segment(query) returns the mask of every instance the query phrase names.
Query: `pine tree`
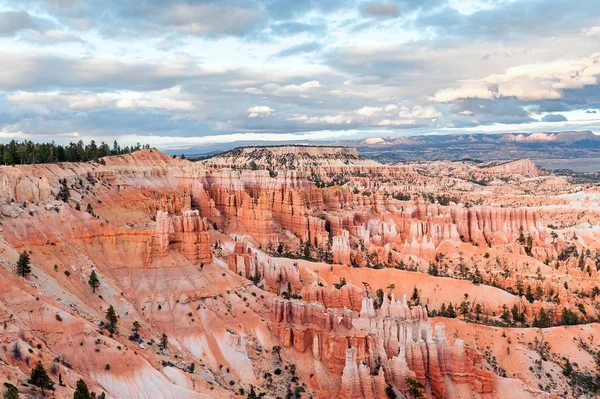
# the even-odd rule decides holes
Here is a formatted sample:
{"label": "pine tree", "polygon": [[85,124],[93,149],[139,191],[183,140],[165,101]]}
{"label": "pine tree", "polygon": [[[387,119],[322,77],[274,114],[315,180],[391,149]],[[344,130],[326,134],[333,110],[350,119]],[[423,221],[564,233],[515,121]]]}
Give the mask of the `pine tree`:
{"label": "pine tree", "polygon": [[511,310],[512,318],[514,322],[521,322],[520,313],[518,308],[516,304],[514,304]]}
{"label": "pine tree", "polygon": [[45,395],[44,389],[54,390],[54,382],[50,378],[47,373],[44,367],[39,360],[36,365],[32,371],[30,378],[28,382],[33,385],[42,389],[42,395]]}
{"label": "pine tree", "polygon": [[112,305],[110,305],[106,313],[106,319],[108,323],[108,327],[111,329],[116,329],[116,326],[118,321],[118,317]]}
{"label": "pine tree", "polygon": [[141,328],[141,324],[137,321],[134,321],[133,324],[132,330],[133,336],[135,339],[139,339],[140,335],[139,334],[139,329]]}
{"label": "pine tree", "polygon": [[166,350],[168,347],[168,336],[165,334],[167,333],[163,333],[160,340],[159,347],[160,350]]}
{"label": "pine tree", "polygon": [[450,303],[447,308],[447,317],[454,318],[458,317],[457,316],[456,312],[452,303]]}
{"label": "pine tree", "polygon": [[419,295],[418,290],[415,285],[411,298],[411,302],[416,306],[418,306],[420,303],[420,299]]}
{"label": "pine tree", "polygon": [[535,298],[534,297],[531,288],[531,286],[528,286],[527,289],[526,295],[525,295],[527,300],[531,303],[533,303]]}
{"label": "pine tree", "polygon": [[253,385],[251,385],[250,390],[250,392],[248,394],[247,399],[257,399],[258,397],[256,393]]}
{"label": "pine tree", "polygon": [[87,385],[83,380],[79,379],[76,385],[76,389],[74,393],[74,399],[91,399],[91,395],[90,393]]}
{"label": "pine tree", "polygon": [[561,324],[564,325],[575,325],[579,323],[579,319],[577,315],[572,311],[566,308],[563,308],[561,316]]}
{"label": "pine tree", "polygon": [[272,349],[273,352],[277,355],[278,359],[278,361],[281,361],[281,346],[273,346]]}
{"label": "pine tree", "polygon": [[99,280],[95,271],[96,270],[92,270],[88,283],[93,290],[93,293],[95,293],[95,291],[100,285],[100,280]]}
{"label": "pine tree", "polygon": [[538,317],[538,323],[540,328],[545,328],[550,327],[551,322],[544,308],[541,308]]}
{"label": "pine tree", "polygon": [[12,165],[14,161],[12,156],[8,148],[4,148],[2,159],[2,161],[4,164],[5,165]]}
{"label": "pine tree", "polygon": [[596,297],[600,295],[600,288],[597,287],[599,286],[595,286],[591,289],[590,293],[593,299],[595,300]]}
{"label": "pine tree", "polygon": [[508,309],[505,303],[503,306],[503,312],[501,316],[500,316],[503,321],[507,323],[510,321],[510,312],[509,314]]}
{"label": "pine tree", "polygon": [[464,301],[460,304],[459,308],[460,314],[463,315],[463,319],[465,319],[470,312],[469,306],[469,302]]}
{"label": "pine tree", "polygon": [[473,284],[478,285],[483,283],[483,277],[482,275],[476,264],[475,268],[475,272],[472,274],[471,279],[472,283],[473,281]]}
{"label": "pine tree", "polygon": [[447,317],[447,312],[445,303],[442,303],[440,310],[440,315],[444,317]]}
{"label": "pine tree", "polygon": [[20,255],[16,266],[17,273],[23,277],[24,278],[27,274],[31,273],[30,260],[29,254],[27,251],[23,251]]}
{"label": "pine tree", "polygon": [[5,382],[4,384],[5,388],[6,386],[5,399],[18,399],[19,397],[18,393],[18,389],[13,385],[9,383]]}
{"label": "pine tree", "polygon": [[476,319],[478,322],[480,319],[480,315],[483,313],[482,308],[480,303],[477,303],[475,307]]}
{"label": "pine tree", "polygon": [[66,179],[63,179],[61,183],[62,184],[59,192],[57,196],[57,200],[58,198],[64,202],[68,202],[68,201],[70,197],[70,190],[67,184]]}
{"label": "pine tree", "polygon": [[419,381],[410,377],[405,379],[406,383],[410,397],[414,399],[419,399],[424,397],[423,394],[424,385]]}
{"label": "pine tree", "polygon": [[429,274],[433,276],[438,276],[439,272],[439,270],[436,264],[430,263],[429,266],[428,270],[428,274]]}

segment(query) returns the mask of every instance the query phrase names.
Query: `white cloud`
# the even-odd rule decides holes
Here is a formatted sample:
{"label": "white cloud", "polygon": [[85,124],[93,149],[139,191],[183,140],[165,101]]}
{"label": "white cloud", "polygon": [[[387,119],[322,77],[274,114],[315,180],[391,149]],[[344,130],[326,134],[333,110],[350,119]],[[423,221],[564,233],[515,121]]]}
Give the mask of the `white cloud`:
{"label": "white cloud", "polygon": [[292,121],[307,121],[309,119],[307,115],[297,115],[290,118],[285,119],[287,120]]}
{"label": "white cloud", "polygon": [[397,126],[410,125],[414,125],[416,120],[412,119],[385,119],[378,122],[377,125],[382,126]]}
{"label": "white cloud", "polygon": [[314,80],[303,83],[299,85],[294,84],[282,86],[278,84],[273,83],[269,83],[264,85],[262,91],[259,93],[269,94],[275,96],[298,96],[307,97],[310,92],[321,87],[320,81]]}
{"label": "white cloud", "polygon": [[459,88],[446,88],[437,91],[433,99],[438,102],[451,102],[460,99],[465,98],[494,99],[494,94],[489,89],[487,83],[480,81],[473,82],[468,81],[464,82],[461,82]]}
{"label": "white cloud", "polygon": [[107,108],[109,108],[114,101],[114,99],[109,95],[105,94],[83,93],[73,93],[75,94],[63,95],[57,96],[67,102],[70,109],[83,111]]}
{"label": "white cloud", "polygon": [[600,73],[600,53],[595,53],[587,57],[573,60],[564,60],[542,63],[529,64],[507,68],[503,74],[494,74],[480,80],[462,81],[457,88],[448,88],[440,90],[436,93],[433,99],[439,102],[449,102],[459,99],[469,98],[490,99],[505,97],[515,97],[523,101],[534,101],[562,99],[564,89],[580,89],[586,86],[598,84]]}
{"label": "white cloud", "polygon": [[248,118],[261,118],[273,115],[275,111],[273,108],[266,106],[254,106],[247,109],[248,114]]}
{"label": "white cloud", "polygon": [[586,36],[598,38],[600,38],[600,26],[596,26],[588,28],[582,30],[582,34]]}
{"label": "white cloud", "polygon": [[264,92],[260,89],[252,87],[251,87],[243,90],[243,92],[250,94],[264,94]]}
{"label": "white cloud", "polygon": [[380,107],[365,106],[355,111],[356,115],[363,116],[369,118],[380,112],[382,112],[382,108]]}
{"label": "white cloud", "polygon": [[395,105],[391,104],[384,108],[382,107],[365,106],[350,112],[343,112],[332,115],[308,117],[307,115],[298,115],[287,119],[293,121],[300,121],[306,123],[319,123],[336,125],[351,124],[359,124],[367,126],[393,126],[414,125],[416,119],[434,119],[443,115],[432,106],[421,106],[417,105],[410,109],[406,107],[402,107],[397,118],[391,117],[383,111],[389,111],[399,108]]}
{"label": "white cloud", "polygon": [[15,92],[7,97],[8,101],[16,103],[43,106],[47,108],[53,108],[62,104],[75,111],[87,111],[111,108],[127,109],[132,108],[139,108],[162,109],[172,111],[191,111],[195,109],[196,105],[188,99],[184,99],[179,86],[174,86],[173,88],[157,91],[142,92],[126,91],[100,93],[84,92],[44,92],[40,93],[30,92]]}
{"label": "white cloud", "polygon": [[336,125],[349,124],[354,122],[354,118],[350,114],[346,113],[342,113],[334,115],[328,115],[319,117],[317,116],[309,117],[306,115],[295,116],[285,120],[292,121],[296,121],[303,122],[309,124],[313,124],[318,123]]}
{"label": "white cloud", "polygon": [[400,118],[409,119],[432,119],[437,118],[443,116],[438,110],[431,106],[424,106],[414,105],[412,110],[407,107],[402,107],[398,115]]}
{"label": "white cloud", "polygon": [[154,91],[141,94],[134,92],[129,95],[123,95],[123,98],[117,101],[116,106],[119,108],[148,108],[163,109],[173,111],[191,111],[196,109],[196,105],[187,99],[182,98],[181,90],[181,86],[174,86],[173,88],[158,91]]}
{"label": "white cloud", "polygon": [[368,85],[379,84],[381,83],[383,79],[379,76],[374,75],[376,76],[365,76],[353,78],[348,80],[344,81],[344,85]]}
{"label": "white cloud", "polygon": [[14,103],[42,106],[48,108],[54,108],[62,106],[68,107],[69,109],[82,111],[106,108],[113,106],[115,100],[113,95],[82,92],[67,93],[51,92],[36,93],[32,92],[17,92],[8,96],[7,100]]}

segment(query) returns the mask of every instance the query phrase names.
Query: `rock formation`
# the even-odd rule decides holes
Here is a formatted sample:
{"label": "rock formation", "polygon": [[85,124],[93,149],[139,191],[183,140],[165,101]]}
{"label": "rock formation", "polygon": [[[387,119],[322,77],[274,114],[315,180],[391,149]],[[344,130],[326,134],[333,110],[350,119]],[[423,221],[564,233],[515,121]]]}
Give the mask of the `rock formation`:
{"label": "rock formation", "polygon": [[183,211],[181,215],[169,215],[167,212],[158,210],[156,217],[156,234],[153,238],[153,242],[150,248],[158,247],[157,250],[160,255],[166,255],[172,247],[178,247],[187,259],[194,264],[203,263],[211,263],[212,257],[210,246],[210,236],[208,232],[208,223],[206,218],[200,218],[198,210],[193,210]]}
{"label": "rock formation", "polygon": [[[386,297],[380,309],[375,309],[372,297],[364,297],[359,317],[354,318],[351,311],[344,308],[341,319],[335,309],[327,309],[319,303],[294,300],[271,299],[270,329],[278,336],[285,347],[292,347],[300,353],[310,352],[315,359],[323,362],[331,373],[341,378],[339,396],[347,398],[362,398],[385,397],[385,385],[391,385],[403,394],[407,394],[406,378],[415,378],[424,384],[430,385],[434,396],[439,399],[447,397],[447,377],[455,384],[469,384],[473,390],[481,394],[491,393],[494,388],[493,374],[480,367],[481,356],[465,348],[463,341],[458,338],[452,346],[444,335],[444,324],[436,323],[434,335],[426,313],[420,306],[409,307],[405,298],[401,301],[392,297],[389,302]],[[375,376],[370,372],[377,367]]]}
{"label": "rock formation", "polygon": [[[313,397],[384,398],[393,391],[399,396],[408,394],[407,377],[423,383],[426,398],[498,397],[545,398],[574,392],[592,397],[588,385],[578,383],[594,373],[600,333],[597,324],[551,327],[560,324],[587,323],[596,318],[600,196],[597,188],[568,183],[564,178],[536,170],[526,161],[497,164],[440,161],[389,166],[365,158],[349,148],[287,147],[240,149],[195,163],[171,157],[149,149],[92,163],[29,165],[0,168],[0,336],[0,380],[17,384],[27,398],[35,393],[23,384],[37,361],[60,374],[65,386],[57,385],[56,398],[72,397],[76,381],[82,377],[95,392],[105,392],[108,398],[190,397],[233,397],[253,385],[258,392],[281,398],[297,387]],[[32,272],[24,277],[15,273],[15,263],[24,250],[31,256]],[[116,329],[107,325],[106,312],[111,304],[118,315]],[[550,352],[539,371],[538,359],[542,337]],[[565,359],[572,361],[576,378],[567,377]],[[65,203],[58,195],[65,185],[71,194]],[[88,284],[93,270],[100,283],[95,289]],[[157,348],[163,333],[167,335],[167,347]],[[410,302],[400,292],[414,293]]]}

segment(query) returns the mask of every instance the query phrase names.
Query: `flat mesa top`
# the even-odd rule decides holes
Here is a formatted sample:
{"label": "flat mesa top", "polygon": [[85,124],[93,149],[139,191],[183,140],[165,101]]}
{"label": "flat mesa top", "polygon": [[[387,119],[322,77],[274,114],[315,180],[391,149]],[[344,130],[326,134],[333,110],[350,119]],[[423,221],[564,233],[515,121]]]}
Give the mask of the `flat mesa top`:
{"label": "flat mesa top", "polygon": [[282,145],[280,146],[263,146],[241,147],[235,149],[229,152],[238,155],[252,153],[258,151],[266,151],[276,155],[293,154],[297,155],[302,154],[307,154],[316,156],[323,155],[346,155],[359,157],[358,151],[354,148],[338,146],[326,146],[304,145]]}

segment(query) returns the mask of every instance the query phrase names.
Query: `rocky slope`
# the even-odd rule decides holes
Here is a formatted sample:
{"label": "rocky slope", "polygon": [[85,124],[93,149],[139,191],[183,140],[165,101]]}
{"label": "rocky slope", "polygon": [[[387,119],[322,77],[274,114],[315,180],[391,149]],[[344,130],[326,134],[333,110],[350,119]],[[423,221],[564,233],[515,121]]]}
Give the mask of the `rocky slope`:
{"label": "rocky slope", "polygon": [[[33,165],[0,168],[0,275],[0,379],[18,387],[24,398],[36,395],[26,381],[33,365],[40,359],[56,383],[55,397],[72,397],[76,381],[83,378],[93,391],[111,398],[247,397],[251,389],[272,397],[343,397],[364,398],[405,397],[414,385],[429,398],[544,398],[573,395],[591,397],[599,391],[594,371],[598,360],[597,292],[600,262],[599,201],[598,188],[570,184],[563,178],[539,171],[527,161],[499,164],[436,162],[389,167],[359,156],[354,150],[331,147],[268,147],[240,149],[196,163],[166,156],[153,149],[104,159],[99,163]],[[15,273],[16,260],[24,250],[31,254],[32,273],[24,278]],[[108,328],[106,313],[111,304],[119,315],[116,330]],[[95,290],[87,284],[93,270],[101,282]],[[167,347],[158,347],[163,332],[168,338]],[[560,341],[574,342],[569,350],[561,349]]]}

